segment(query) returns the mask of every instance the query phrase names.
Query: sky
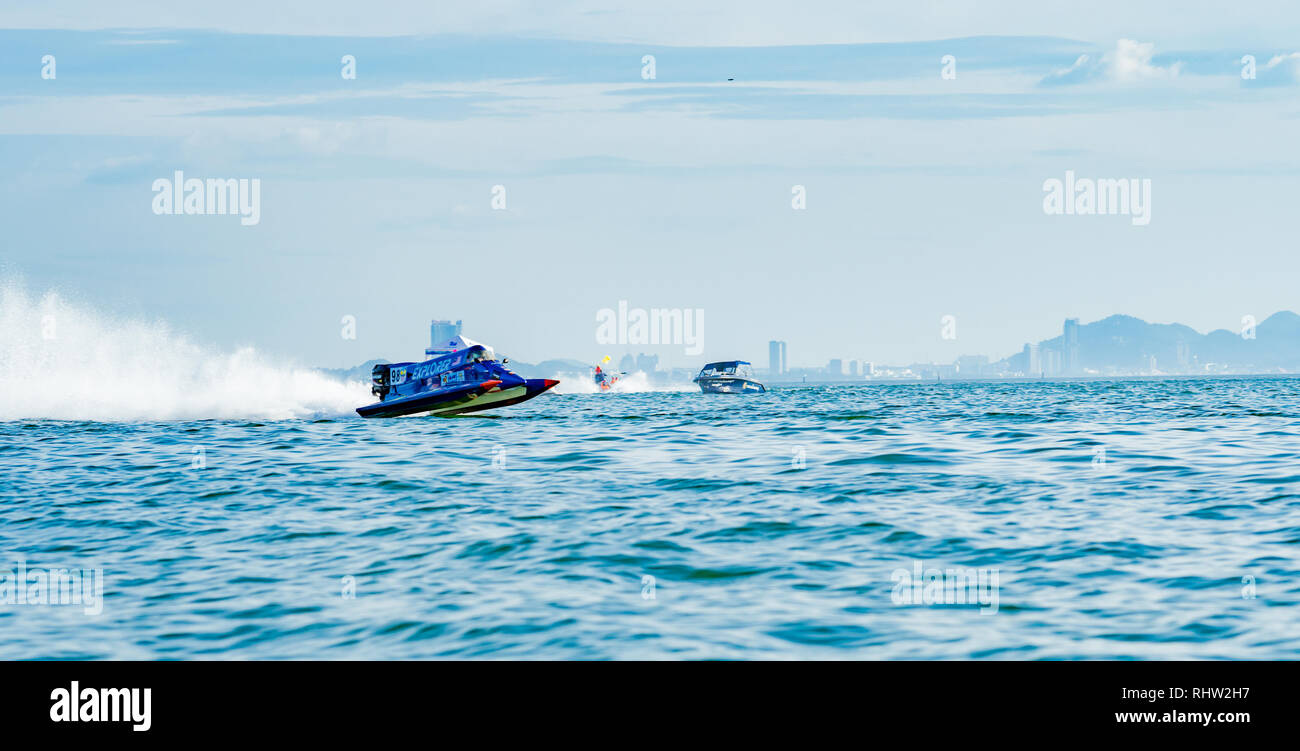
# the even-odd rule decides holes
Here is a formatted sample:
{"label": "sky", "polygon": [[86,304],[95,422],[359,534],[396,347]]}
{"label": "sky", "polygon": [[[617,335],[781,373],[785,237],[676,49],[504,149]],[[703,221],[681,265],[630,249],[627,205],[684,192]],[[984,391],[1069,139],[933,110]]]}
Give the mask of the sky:
{"label": "sky", "polygon": [[[1210,331],[1299,306],[1293,220],[1300,181],[1300,13],[1289,3],[1181,2],[1054,4],[1023,2],[607,3],[181,3],[11,2],[0,9],[0,279],[39,294],[49,290],[114,316],[158,320],[216,347],[248,346],[300,363],[344,368],[372,358],[415,359],[426,345],[430,318],[464,319],[465,333],[523,361],[652,352],[673,367],[740,357],[766,366],[768,340],[785,339],[791,366],[821,366],[831,357],[900,364],[978,354],[1000,357],[1057,334],[1067,316],[1087,322],[1118,313]],[[153,184],[178,170],[188,177],[259,180],[260,221],[248,227],[233,216],[155,214]],[[1044,182],[1081,178],[1151,180],[1150,223],[1139,226],[1123,215],[1052,215],[1043,210]],[[621,346],[596,339],[598,315],[624,301],[632,308],[703,311],[702,353],[688,356],[685,342]],[[1245,54],[1256,58],[1255,78],[1242,78]],[[344,316],[355,318],[355,339],[342,336]],[[955,338],[944,337],[943,317],[955,317]],[[350,54],[357,77],[341,75]]]}

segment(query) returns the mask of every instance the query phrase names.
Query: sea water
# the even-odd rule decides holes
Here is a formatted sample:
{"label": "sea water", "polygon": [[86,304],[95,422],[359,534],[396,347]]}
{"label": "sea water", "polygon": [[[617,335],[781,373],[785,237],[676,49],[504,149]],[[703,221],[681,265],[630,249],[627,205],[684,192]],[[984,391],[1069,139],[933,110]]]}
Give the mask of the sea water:
{"label": "sea water", "polygon": [[[454,418],[359,419],[349,409],[366,401],[363,389],[306,372],[296,376],[315,402],[304,405],[291,388],[249,406],[216,395],[175,397],[172,405],[82,399],[94,419],[72,419],[72,406],[2,392],[0,422],[0,594],[0,658],[324,658],[866,658],[870,659],[1293,658],[1300,656],[1300,380],[1284,377],[809,386],[744,397],[683,392],[547,394],[515,407]],[[102,607],[17,600],[13,584],[34,587],[31,570],[102,571]],[[250,363],[232,358],[211,366],[246,378]]]}

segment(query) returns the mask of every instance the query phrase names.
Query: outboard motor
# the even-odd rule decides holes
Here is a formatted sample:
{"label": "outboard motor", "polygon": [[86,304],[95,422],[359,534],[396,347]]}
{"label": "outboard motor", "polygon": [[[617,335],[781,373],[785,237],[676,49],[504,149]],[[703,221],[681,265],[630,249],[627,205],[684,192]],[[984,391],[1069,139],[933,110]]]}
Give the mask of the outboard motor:
{"label": "outboard motor", "polygon": [[376,395],[382,401],[390,391],[390,366],[386,364],[376,364],[372,370],[372,394]]}

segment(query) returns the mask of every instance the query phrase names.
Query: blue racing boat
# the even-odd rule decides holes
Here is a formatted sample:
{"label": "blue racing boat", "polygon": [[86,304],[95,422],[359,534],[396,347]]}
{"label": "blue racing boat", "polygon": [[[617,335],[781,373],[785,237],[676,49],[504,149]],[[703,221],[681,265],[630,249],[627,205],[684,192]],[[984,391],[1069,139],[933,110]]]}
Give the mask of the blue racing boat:
{"label": "blue racing boat", "polygon": [[437,415],[450,415],[512,405],[528,400],[557,385],[560,381],[551,379],[526,379],[506,369],[504,365],[508,360],[498,360],[490,347],[464,340],[465,348],[418,363],[411,362],[375,365],[372,371],[372,393],[379,397],[380,401],[357,409],[357,413],[364,417],[393,417],[418,413]]}

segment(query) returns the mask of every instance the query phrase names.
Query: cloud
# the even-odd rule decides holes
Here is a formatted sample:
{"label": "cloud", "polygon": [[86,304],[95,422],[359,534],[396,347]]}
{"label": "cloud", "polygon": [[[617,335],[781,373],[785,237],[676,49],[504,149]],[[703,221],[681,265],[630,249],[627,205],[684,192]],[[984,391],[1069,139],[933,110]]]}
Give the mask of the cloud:
{"label": "cloud", "polygon": [[1255,85],[1278,86],[1294,85],[1300,82],[1300,51],[1273,56],[1265,65],[1259,67],[1256,76]]}
{"label": "cloud", "polygon": [[1080,83],[1097,77],[1098,69],[1097,64],[1092,62],[1089,55],[1084,54],[1079,56],[1070,67],[1055,71],[1043,79],[1039,84],[1044,85],[1066,85]]}
{"label": "cloud", "polygon": [[1154,79],[1176,78],[1183,63],[1177,62],[1167,67],[1156,66],[1151,63],[1155,43],[1139,43],[1133,40],[1122,39],[1118,41],[1116,49],[1103,57],[1103,63],[1109,63],[1109,70],[1114,79],[1122,81],[1136,81]]}
{"label": "cloud", "polygon": [[1098,58],[1085,54],[1079,56],[1070,67],[1053,72],[1043,79],[1040,85],[1069,85],[1093,82],[1137,83],[1166,80],[1178,77],[1184,63],[1176,62],[1165,67],[1153,64],[1154,43],[1143,43],[1128,39],[1119,39],[1115,48],[1106,52]]}

